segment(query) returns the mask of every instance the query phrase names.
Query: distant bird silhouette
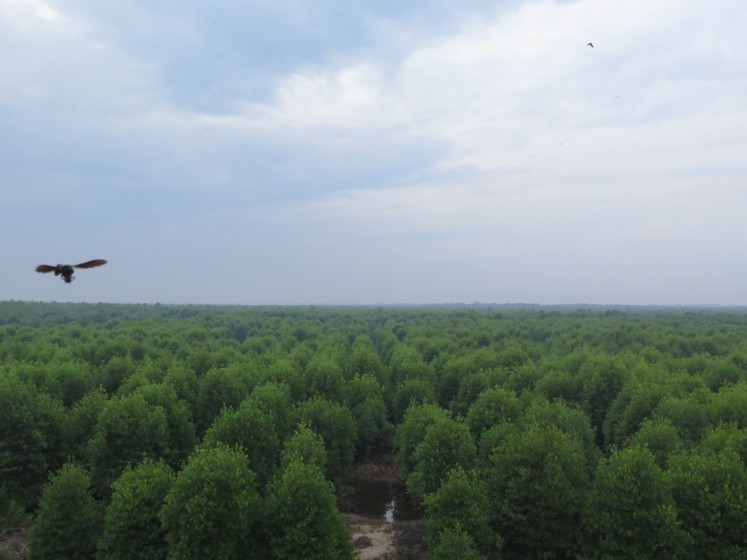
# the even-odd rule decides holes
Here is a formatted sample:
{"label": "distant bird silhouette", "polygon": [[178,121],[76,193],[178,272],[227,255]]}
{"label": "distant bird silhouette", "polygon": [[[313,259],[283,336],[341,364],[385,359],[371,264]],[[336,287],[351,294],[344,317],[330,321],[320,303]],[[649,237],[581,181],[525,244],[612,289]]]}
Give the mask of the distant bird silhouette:
{"label": "distant bird silhouette", "polygon": [[594,48],[594,46],[592,42],[587,43],[587,46],[589,46],[593,48]]}
{"label": "distant bird silhouette", "polygon": [[97,259],[74,265],[62,265],[58,264],[54,266],[43,264],[36,267],[36,272],[45,273],[54,272],[55,276],[61,275],[65,283],[71,283],[75,277],[73,275],[74,269],[83,269],[97,267],[105,264],[108,262],[103,259]]}

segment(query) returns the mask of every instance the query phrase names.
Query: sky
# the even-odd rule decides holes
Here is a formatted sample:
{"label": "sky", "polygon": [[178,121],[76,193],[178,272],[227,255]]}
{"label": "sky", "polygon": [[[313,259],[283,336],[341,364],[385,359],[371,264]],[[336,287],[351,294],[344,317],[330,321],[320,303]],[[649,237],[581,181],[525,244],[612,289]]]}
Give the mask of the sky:
{"label": "sky", "polygon": [[[188,0],[0,0],[0,259],[0,300],[136,303],[281,304],[364,304],[493,303],[679,305],[747,305],[747,6],[743,0],[459,0],[218,0],[211,2]],[[102,268],[78,271],[74,283],[33,271],[38,264],[75,263],[97,258],[110,261]]]}

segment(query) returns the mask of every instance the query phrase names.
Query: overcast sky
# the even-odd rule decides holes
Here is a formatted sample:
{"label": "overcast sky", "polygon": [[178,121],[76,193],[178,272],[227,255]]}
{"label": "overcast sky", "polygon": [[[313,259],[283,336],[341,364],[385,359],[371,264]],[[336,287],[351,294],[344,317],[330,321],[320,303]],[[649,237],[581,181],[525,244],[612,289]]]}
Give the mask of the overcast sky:
{"label": "overcast sky", "polygon": [[[742,0],[542,0],[538,1],[434,0],[112,0],[0,0],[0,299],[146,303],[361,304],[492,302],[631,304],[747,304],[747,4]],[[73,263],[96,258],[110,260],[103,268],[79,271],[73,284],[33,271],[37,264]]]}

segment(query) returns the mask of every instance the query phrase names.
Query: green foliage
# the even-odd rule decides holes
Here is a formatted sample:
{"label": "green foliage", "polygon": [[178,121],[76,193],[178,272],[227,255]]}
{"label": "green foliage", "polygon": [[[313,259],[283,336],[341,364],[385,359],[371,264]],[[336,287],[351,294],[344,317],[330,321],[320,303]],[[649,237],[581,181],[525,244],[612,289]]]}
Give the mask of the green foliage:
{"label": "green foliage", "polygon": [[477,456],[476,447],[468,428],[464,423],[455,421],[450,418],[440,418],[427,428],[422,440],[416,447],[413,454],[413,468],[406,480],[408,492],[415,502],[421,502],[428,493],[435,492],[450,471],[458,466],[468,471],[475,465]]}
{"label": "green foliage", "polygon": [[284,385],[290,388],[292,400],[295,402],[303,399],[306,394],[305,379],[303,372],[302,366],[296,363],[291,359],[287,357],[275,357],[268,366],[264,376],[266,381]]}
{"label": "green foliage", "polygon": [[249,465],[256,475],[258,487],[263,488],[269,480],[277,465],[280,449],[280,439],[272,417],[256,407],[251,399],[247,399],[237,410],[225,409],[208,430],[203,440],[203,445],[210,446],[225,444],[230,447],[241,447],[249,458]]}
{"label": "green foliage", "polygon": [[408,408],[414,405],[419,405],[427,403],[436,403],[436,397],[435,391],[431,382],[427,380],[418,378],[407,379],[397,385],[393,396],[391,409],[395,423],[401,422]]}
{"label": "green foliage", "polygon": [[368,335],[359,335],[352,344],[348,364],[349,378],[358,375],[373,375],[382,383],[387,382],[383,375],[383,366],[371,339]]}
{"label": "green foliage", "polygon": [[659,382],[655,384],[644,381],[629,384],[621,390],[615,401],[611,405],[605,419],[603,428],[604,436],[603,440],[606,448],[622,447],[629,438],[638,431],[644,421],[652,416],[659,403],[667,394],[667,387]]}
{"label": "green foliage", "polygon": [[292,456],[287,465],[273,485],[268,496],[268,524],[267,531],[272,558],[276,560],[302,560],[353,559],[353,548],[347,530],[336,506],[334,486],[326,480],[321,469],[313,463],[304,461],[299,456]]}
{"label": "green foliage", "polygon": [[10,498],[27,507],[34,503],[47,478],[48,470],[56,470],[63,463],[64,444],[63,437],[67,419],[62,405],[46,395],[36,392],[33,386],[20,381],[13,375],[5,373],[0,375],[0,486]]}
{"label": "green foliage", "polygon": [[703,376],[704,382],[713,392],[717,392],[722,388],[734,385],[745,380],[745,376],[747,372],[743,360],[732,361],[720,360],[709,360],[704,369]]}
{"label": "green foliage", "polygon": [[[132,358],[126,355],[114,355],[105,362],[103,369],[104,378],[103,381],[103,386],[108,393],[115,394],[123,382],[135,372],[136,365]],[[108,348],[103,348],[101,352],[106,353],[109,349],[113,352],[117,352],[126,353],[126,348],[123,344],[115,349],[112,347]]]}
{"label": "green foliage", "polygon": [[[265,510],[270,498],[259,498],[301,463],[322,471],[341,493],[353,459],[395,449],[398,468],[418,500],[424,495],[431,557],[623,558],[740,558],[745,547],[742,541],[743,466],[747,458],[747,314],[734,310],[500,309],[475,306],[411,309],[89,305],[0,302],[0,505],[8,528],[37,513],[38,497],[49,473],[70,459],[91,467],[101,511],[106,508],[110,482],[116,481],[111,512],[105,531],[161,555],[164,547],[140,545],[162,529],[151,521],[159,499],[129,512],[119,496],[145,457],[181,472],[199,434],[205,441],[200,453],[227,451],[224,442],[241,446],[239,477],[223,477],[232,483],[249,473],[254,517],[238,529],[233,514],[225,513],[231,544],[225,557],[245,546],[256,556],[272,555],[269,539],[274,520]],[[189,515],[186,529],[175,520],[171,555],[188,554],[188,531],[208,543],[208,529],[223,534],[221,502],[211,503],[205,493]],[[277,548],[287,551],[314,534],[304,530]],[[203,556],[218,557],[220,542],[202,548]],[[125,545],[105,545],[107,553],[130,550]],[[221,471],[205,467],[205,480]],[[145,480],[133,486],[147,496]],[[194,495],[211,485],[193,484]]]}
{"label": "green foliage", "polygon": [[728,451],[737,454],[747,465],[747,429],[740,428],[733,424],[720,424],[708,431],[700,443],[699,447],[704,450],[709,450],[715,453],[719,453],[723,451]]}
{"label": "green foliage", "polygon": [[84,470],[71,464],[65,464],[58,473],[51,477],[49,485],[43,491],[36,520],[32,527],[28,542],[30,560],[93,560],[96,556],[96,546],[100,530],[100,518],[95,501],[90,492],[90,478]]}
{"label": "green foliage", "polygon": [[250,392],[253,380],[252,372],[248,371],[238,363],[238,365],[226,368],[212,368],[199,381],[199,389],[194,411],[195,421],[198,433],[204,433],[225,407],[236,409]]}
{"label": "green foliage", "polygon": [[262,503],[256,488],[254,474],[249,468],[247,458],[242,451],[221,446],[199,449],[178,475],[167,495],[160,516],[167,533],[169,548],[169,558],[175,560],[194,560],[208,558],[219,558],[229,560],[244,558],[247,550],[261,550],[263,545],[260,527],[264,512]]}
{"label": "green foliage", "polygon": [[[583,394],[585,410],[597,432],[599,441],[601,442],[602,432],[608,409],[628,380],[628,375],[623,363],[616,358],[603,356],[597,356],[585,363],[581,370],[580,374],[583,379]],[[605,438],[609,445],[609,439]]]}
{"label": "green foliage", "polygon": [[384,399],[384,388],[373,374],[366,374],[362,375],[355,375],[347,384],[347,402],[356,422],[358,438],[356,456],[365,457],[375,450],[384,448],[391,435],[392,427],[388,420],[388,411]]}
{"label": "green foliage", "polygon": [[493,527],[504,540],[503,556],[508,559],[539,558],[573,558],[578,552],[582,510],[589,483],[587,460],[580,437],[550,424],[543,426],[533,423],[526,423],[505,435],[504,441],[494,449],[489,458],[489,466],[484,472],[492,510]]}
{"label": "green foliage", "polygon": [[504,445],[509,436],[515,432],[518,426],[511,422],[503,422],[484,431],[478,443],[478,451],[479,463],[481,468],[489,468],[490,464],[490,458],[495,450]]}
{"label": "green foliage", "polygon": [[165,530],[162,526],[159,517],[164,501],[174,482],[174,473],[167,465],[150,460],[146,460],[134,468],[128,467],[114,483],[111,501],[106,510],[104,531],[99,544],[99,560],[165,560],[168,550]]}
{"label": "green foliage", "polygon": [[678,435],[689,445],[693,445],[702,439],[709,426],[705,404],[697,401],[697,396],[689,395],[685,397],[671,396],[664,397],[658,404],[653,413],[653,418],[667,418],[677,430]]}
{"label": "green foliage", "polygon": [[[438,398],[442,406],[448,406],[456,397],[465,377],[494,369],[499,366],[499,359],[495,352],[485,348],[481,348],[464,355],[451,357],[444,365],[442,371],[438,377]],[[460,412],[467,412],[466,408]],[[470,403],[464,403],[469,406]]]}
{"label": "green foliage", "polygon": [[20,365],[13,370],[21,380],[34,385],[38,390],[63,403],[65,407],[69,408],[87,393],[91,388],[96,386],[97,382],[93,369],[88,363],[76,361],[68,361],[64,362],[57,362],[26,364]]}
{"label": "green foliage", "polygon": [[684,447],[684,443],[677,430],[668,418],[661,418],[657,419],[650,419],[645,421],[638,432],[631,439],[631,445],[643,447],[647,448],[652,454],[657,465],[662,468],[665,468],[671,455],[679,451]]}
{"label": "green foliage", "polygon": [[578,408],[569,405],[562,401],[547,402],[543,398],[539,398],[528,406],[520,422],[534,424],[542,428],[549,428],[554,427],[567,434],[579,442],[586,458],[589,474],[595,469],[600,458],[601,454],[595,443],[595,433],[588,417]]}
{"label": "green foliage", "polygon": [[192,421],[192,415],[187,403],[179,399],[176,392],[171,386],[162,384],[148,384],[137,389],[135,394],[142,395],[150,407],[163,410],[166,416],[167,426],[166,437],[158,450],[158,455],[173,467],[184,461],[190,453],[196,442],[195,427]]}
{"label": "green foliage", "polygon": [[466,421],[473,436],[478,441],[484,431],[497,424],[507,421],[512,421],[518,418],[522,411],[522,404],[513,392],[500,387],[492,387],[482,392],[470,407],[466,417]]}
{"label": "green foliage", "polygon": [[497,354],[498,366],[508,369],[515,370],[530,361],[530,357],[524,348],[515,343],[509,345]]}
{"label": "green foliage", "polygon": [[101,388],[90,392],[79,400],[68,413],[68,439],[72,455],[79,460],[85,463],[89,463],[87,449],[88,443],[94,433],[100,415],[109,399]]}
{"label": "green foliage", "polygon": [[740,457],[733,453],[723,452],[718,454],[697,452],[675,454],[669,461],[669,470],[673,495],[683,527],[690,537],[690,556],[699,560],[736,559],[747,559],[747,469]]}
{"label": "green foliage", "polygon": [[188,412],[176,398],[173,389],[164,386],[146,390],[139,390],[131,395],[110,399],[101,412],[87,451],[91,462],[92,474],[97,492],[108,496],[110,484],[118,478],[126,466],[139,463],[143,458],[163,459],[174,468],[188,455],[194,443],[194,429],[189,419]]}
{"label": "green foliage", "polygon": [[344,489],[347,481],[348,473],[353,463],[355,447],[357,439],[355,419],[349,409],[318,396],[297,405],[296,418],[299,423],[304,422],[313,430],[323,438],[327,455],[327,467],[326,474],[328,479],[333,482],[338,492]]}
{"label": "green foliage", "polygon": [[731,423],[741,428],[747,428],[747,381],[742,381],[733,386],[725,387],[717,393],[713,395],[707,406],[706,412],[711,425],[714,425]]}
{"label": "green foliage", "polygon": [[656,463],[649,449],[633,446],[612,453],[610,457],[599,465],[593,482],[585,517],[586,538],[585,555],[591,558],[629,558],[635,560],[659,559],[666,560],[684,557],[690,542],[687,534],[679,525],[670,483],[665,473]]}
{"label": "green foliage", "polygon": [[448,407],[454,416],[466,416],[470,407],[481,393],[491,385],[491,379],[488,373],[484,372],[468,374],[460,378],[456,394],[451,400]]}
{"label": "green foliage", "polygon": [[519,395],[525,396],[534,392],[537,384],[544,377],[544,371],[533,363],[529,362],[518,366],[512,369],[508,370],[504,386]]}
{"label": "green foliage", "polygon": [[433,386],[436,380],[434,372],[424,360],[421,354],[417,349],[405,344],[398,344],[392,350],[389,362],[389,366],[392,383],[396,385],[410,379],[420,379],[428,382]]}
{"label": "green foliage", "polygon": [[561,400],[567,403],[580,404],[584,403],[583,392],[583,386],[581,378],[565,371],[559,371],[546,373],[537,383],[535,387],[537,393],[544,395],[547,399],[552,401]]}
{"label": "green foliage", "polygon": [[293,405],[290,387],[286,384],[274,382],[268,382],[259,385],[254,388],[248,398],[243,404],[249,403],[271,417],[278,435],[281,440],[285,439],[290,435],[293,428]]}
{"label": "green foliage", "polygon": [[285,470],[293,458],[299,458],[309,464],[316,465],[322,472],[326,472],[327,456],[323,439],[315,432],[304,423],[301,423],[292,437],[285,442],[281,457],[281,468]]}
{"label": "green foliage", "polygon": [[484,483],[477,478],[468,476],[460,465],[449,472],[438,489],[425,497],[424,506],[427,517],[428,539],[432,549],[437,548],[442,539],[443,532],[448,529],[456,530],[462,529],[479,550],[489,557],[494,557],[500,548],[501,540],[492,530],[489,524],[490,508]]}
{"label": "green foliage", "polygon": [[472,537],[457,524],[453,527],[447,527],[440,532],[431,548],[428,556],[429,560],[453,560],[458,558],[460,560],[487,560],[488,556],[483,555],[476,550]]}
{"label": "green foliage", "polygon": [[197,403],[200,386],[197,376],[193,370],[186,367],[182,362],[177,362],[170,366],[163,379],[163,383],[174,388],[178,398],[186,402],[194,412]]}
{"label": "green foliage", "polygon": [[310,360],[304,369],[305,389],[305,396],[310,397],[318,394],[330,401],[340,404],[344,404],[345,400],[345,381],[341,365],[331,357],[323,355],[317,355]]}
{"label": "green foliage", "polygon": [[438,421],[450,418],[449,413],[438,405],[432,404],[419,404],[408,408],[403,421],[397,427],[394,441],[397,454],[397,467],[401,477],[406,479],[412,471],[415,463],[414,456],[415,449],[422,441],[429,427]]}

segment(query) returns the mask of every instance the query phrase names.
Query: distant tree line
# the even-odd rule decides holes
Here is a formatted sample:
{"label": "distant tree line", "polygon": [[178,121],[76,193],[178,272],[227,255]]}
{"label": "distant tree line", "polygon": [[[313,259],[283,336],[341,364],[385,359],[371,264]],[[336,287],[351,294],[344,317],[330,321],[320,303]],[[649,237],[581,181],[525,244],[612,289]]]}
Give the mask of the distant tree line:
{"label": "distant tree line", "polygon": [[353,463],[381,453],[393,453],[410,497],[423,508],[431,558],[562,559],[660,558],[689,560],[747,558],[747,314],[741,311],[550,309],[145,306],[0,302],[0,535],[32,521],[28,545],[32,559],[352,558],[354,552],[336,501],[350,491],[348,480]]}

